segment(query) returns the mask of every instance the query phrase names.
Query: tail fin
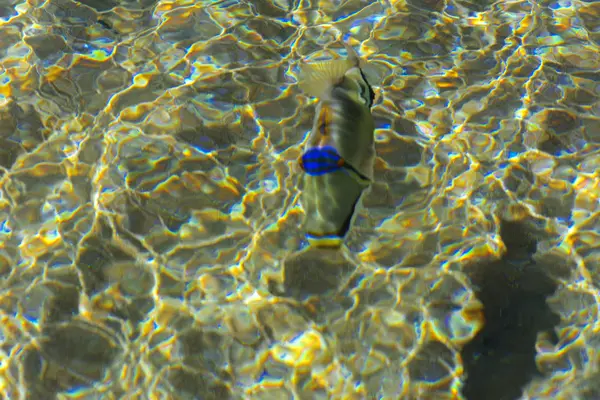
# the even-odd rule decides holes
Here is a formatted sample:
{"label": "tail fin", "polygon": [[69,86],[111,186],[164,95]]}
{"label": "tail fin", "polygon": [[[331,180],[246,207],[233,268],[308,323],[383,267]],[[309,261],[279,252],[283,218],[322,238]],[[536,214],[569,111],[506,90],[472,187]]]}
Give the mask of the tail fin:
{"label": "tail fin", "polygon": [[300,65],[301,73],[299,85],[302,91],[310,96],[321,98],[330,87],[340,83],[347,71],[354,66],[353,62],[349,60],[341,60],[336,60],[306,64]]}
{"label": "tail fin", "polygon": [[354,67],[363,68],[365,63],[363,59],[361,59],[357,53],[347,42],[340,40],[341,43],[347,51],[348,55],[347,59],[342,59],[306,64],[302,64],[300,67],[301,72],[299,85],[302,91],[310,96],[319,98],[323,97],[324,93],[332,86],[340,83],[347,71]]}

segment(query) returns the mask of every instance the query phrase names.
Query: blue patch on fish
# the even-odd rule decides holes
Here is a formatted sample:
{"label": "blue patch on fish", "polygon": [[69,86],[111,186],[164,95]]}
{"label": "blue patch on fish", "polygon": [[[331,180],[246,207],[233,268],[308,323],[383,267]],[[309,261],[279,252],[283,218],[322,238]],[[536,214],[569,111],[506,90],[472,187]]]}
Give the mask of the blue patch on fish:
{"label": "blue patch on fish", "polygon": [[309,149],[303,153],[300,159],[302,168],[308,175],[315,176],[324,175],[338,170],[344,167],[344,161],[335,148],[331,146],[325,146],[321,147],[314,147]]}

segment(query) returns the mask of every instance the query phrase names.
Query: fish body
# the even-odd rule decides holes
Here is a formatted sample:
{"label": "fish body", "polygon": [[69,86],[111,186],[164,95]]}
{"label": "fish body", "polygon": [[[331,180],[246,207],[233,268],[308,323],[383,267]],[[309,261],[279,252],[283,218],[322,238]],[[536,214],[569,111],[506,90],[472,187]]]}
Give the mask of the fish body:
{"label": "fish body", "polygon": [[374,141],[374,123],[371,111],[374,98],[374,93],[361,68],[361,62],[356,54],[348,45],[344,44],[348,51],[348,59],[329,61],[303,65],[300,86],[305,93],[319,99],[312,128],[299,162],[304,172],[303,180],[302,203],[305,210],[305,219],[304,223],[309,243],[318,247],[339,247],[351,226],[356,207],[364,190],[368,187],[373,178],[373,165],[375,156]]}

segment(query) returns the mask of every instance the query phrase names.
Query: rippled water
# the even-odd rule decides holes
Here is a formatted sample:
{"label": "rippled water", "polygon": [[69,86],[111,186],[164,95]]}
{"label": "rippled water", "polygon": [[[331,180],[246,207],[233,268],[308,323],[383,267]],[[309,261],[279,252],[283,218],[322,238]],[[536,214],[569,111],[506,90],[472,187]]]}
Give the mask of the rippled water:
{"label": "rippled water", "polygon": [[[6,399],[542,399],[599,399],[600,209],[600,3],[592,1],[382,0],[125,1],[5,0],[0,7],[0,391]],[[338,39],[347,40],[368,63],[366,75],[375,88],[376,149],[375,180],[366,194],[342,250],[314,250],[305,243],[298,157],[312,124],[316,101],[298,90],[299,62],[347,56]]]}

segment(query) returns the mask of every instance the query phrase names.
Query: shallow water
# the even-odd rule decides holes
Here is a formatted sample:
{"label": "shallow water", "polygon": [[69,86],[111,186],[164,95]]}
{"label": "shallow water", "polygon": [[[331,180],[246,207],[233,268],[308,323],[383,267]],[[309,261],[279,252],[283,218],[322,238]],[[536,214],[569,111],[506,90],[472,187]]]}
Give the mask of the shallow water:
{"label": "shallow water", "polygon": [[[378,1],[115,1],[7,1],[0,8],[0,388],[4,399],[517,399],[589,399],[600,397],[598,368],[600,281],[600,145],[600,3],[589,1],[382,0]],[[375,88],[376,150],[375,181],[366,192],[342,251],[308,249],[301,227],[303,216],[298,158],[314,116],[315,101],[297,90],[299,62],[347,56],[337,39],[347,40],[368,63],[366,75]]]}

